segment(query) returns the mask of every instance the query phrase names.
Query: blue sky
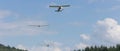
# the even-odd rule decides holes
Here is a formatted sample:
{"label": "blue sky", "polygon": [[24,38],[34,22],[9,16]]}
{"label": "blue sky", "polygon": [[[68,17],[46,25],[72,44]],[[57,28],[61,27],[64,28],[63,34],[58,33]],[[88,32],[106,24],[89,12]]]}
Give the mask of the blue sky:
{"label": "blue sky", "polygon": [[[72,0],[0,0],[0,43],[7,45],[13,46],[24,49],[27,49],[31,51],[68,51],[73,49],[82,48],[80,49],[87,47],[85,46],[98,45],[104,45],[108,46],[116,44],[120,42],[119,39],[120,41],[119,35],[120,37],[120,19],[119,21],[120,15],[120,0],[74,0],[76,1]],[[64,5],[67,4],[71,5],[70,7],[66,8],[61,12],[54,12],[55,9],[56,11],[56,8],[49,8],[49,5]],[[48,24],[50,26],[44,27],[40,27],[42,28],[27,26],[30,25],[35,25],[37,24],[44,25]],[[44,44],[45,43],[51,44],[52,47],[46,47],[40,44]],[[48,50],[45,50],[46,49]]]}

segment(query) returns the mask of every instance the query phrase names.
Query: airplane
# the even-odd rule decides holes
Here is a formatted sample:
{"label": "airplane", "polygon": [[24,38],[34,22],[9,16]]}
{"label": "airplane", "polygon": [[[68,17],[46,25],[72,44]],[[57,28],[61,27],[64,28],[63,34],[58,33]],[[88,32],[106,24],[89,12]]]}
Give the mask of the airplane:
{"label": "airplane", "polygon": [[63,7],[70,7],[70,5],[50,5],[49,7],[59,8],[56,10],[54,11],[56,12],[62,12],[63,11]]}
{"label": "airplane", "polygon": [[48,45],[47,43],[46,47],[50,47],[49,43]]}
{"label": "airplane", "polygon": [[30,25],[28,26],[33,26],[40,27],[49,26],[47,25]]}

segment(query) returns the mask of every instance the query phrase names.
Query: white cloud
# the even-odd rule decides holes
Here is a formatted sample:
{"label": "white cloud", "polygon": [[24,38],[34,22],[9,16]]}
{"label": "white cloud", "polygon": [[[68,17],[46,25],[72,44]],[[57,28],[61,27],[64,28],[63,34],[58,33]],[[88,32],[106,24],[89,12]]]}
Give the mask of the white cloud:
{"label": "white cloud", "polygon": [[[22,45],[18,45],[17,48],[22,49],[24,49],[30,51],[70,51],[70,48],[68,47],[66,47],[58,45],[59,44],[57,43],[61,44],[58,42],[56,42],[50,41],[50,42],[48,41],[47,43],[51,44],[51,42],[53,43],[57,46],[53,46],[55,45],[51,46],[53,45],[49,46],[50,47],[46,46],[42,46],[40,45],[29,47]],[[56,44],[57,44],[57,45],[56,45]]]}
{"label": "white cloud", "polygon": [[63,51],[59,48],[54,48],[54,51]]}
{"label": "white cloud", "polygon": [[27,50],[28,49],[24,46],[20,44],[17,46],[15,47],[19,49]]}
{"label": "white cloud", "polygon": [[43,34],[57,34],[57,32],[52,30],[45,29],[45,27],[36,27],[32,26],[34,27],[28,25],[45,25],[48,23],[44,21],[40,21],[30,20],[28,21],[24,20],[26,21],[22,21],[10,22],[0,22],[0,32],[1,34],[0,35],[5,36],[7,36],[12,35],[10,36],[17,35],[30,35]]}
{"label": "white cloud", "polygon": [[119,43],[120,41],[120,36],[119,38],[120,34],[120,26],[116,20],[111,18],[106,18],[106,19],[98,21],[97,24],[95,32],[96,36],[97,36],[102,39],[116,43]]}
{"label": "white cloud", "polygon": [[30,49],[28,50],[31,51],[62,51],[61,48],[57,47],[48,47],[42,46],[44,47],[39,46],[35,46]]}
{"label": "white cloud", "polygon": [[[29,26],[30,25],[47,25],[48,23],[46,21],[36,20],[30,18],[30,19],[23,18],[25,19],[22,18],[24,17],[19,17],[20,15],[12,11],[6,10],[0,10],[0,20],[1,18],[0,23],[0,36],[2,37],[7,36],[11,36],[15,35],[13,36],[20,35],[29,35],[44,34],[56,34],[59,32],[52,30],[50,30],[44,27],[40,27],[39,29],[39,27]],[[23,20],[21,20],[17,19],[19,18]]]}
{"label": "white cloud", "polygon": [[90,40],[90,36],[89,36],[85,34],[80,34],[80,37],[85,40]]}
{"label": "white cloud", "polygon": [[70,48],[66,47],[61,47],[57,46],[55,47],[51,47],[39,46],[32,46],[34,47],[27,49],[30,51],[70,51]]}
{"label": "white cloud", "polygon": [[83,49],[89,46],[89,45],[84,43],[80,43],[76,45],[76,48],[79,49]]}

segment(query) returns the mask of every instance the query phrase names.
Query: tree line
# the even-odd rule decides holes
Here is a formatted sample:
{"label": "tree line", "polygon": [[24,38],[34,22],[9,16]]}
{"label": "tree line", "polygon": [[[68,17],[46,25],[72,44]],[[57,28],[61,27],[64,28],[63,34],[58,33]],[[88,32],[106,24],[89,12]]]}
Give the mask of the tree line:
{"label": "tree line", "polygon": [[29,50],[24,50],[13,47],[8,46],[10,45],[6,46],[2,44],[0,44],[0,51],[27,51]]}
{"label": "tree line", "polygon": [[[117,46],[111,46],[109,47],[101,45],[102,46],[91,46],[87,47],[84,49],[77,49],[73,51],[120,51],[120,44],[115,45]],[[20,49],[13,47],[8,46],[10,45],[6,46],[2,44],[0,44],[0,51],[29,51],[27,50]]]}
{"label": "tree line", "polygon": [[117,46],[109,46],[111,47],[103,46],[93,46],[87,47],[84,49],[78,49],[73,51],[120,51],[120,44],[115,45]]}

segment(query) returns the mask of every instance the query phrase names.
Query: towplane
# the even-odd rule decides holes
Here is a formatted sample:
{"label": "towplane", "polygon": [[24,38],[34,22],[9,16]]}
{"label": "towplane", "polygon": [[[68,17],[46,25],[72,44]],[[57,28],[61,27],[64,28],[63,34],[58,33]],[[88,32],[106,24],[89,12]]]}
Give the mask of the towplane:
{"label": "towplane", "polygon": [[57,8],[59,9],[55,10],[55,12],[59,12],[63,11],[63,7],[70,7],[70,5],[51,5],[48,7]]}

